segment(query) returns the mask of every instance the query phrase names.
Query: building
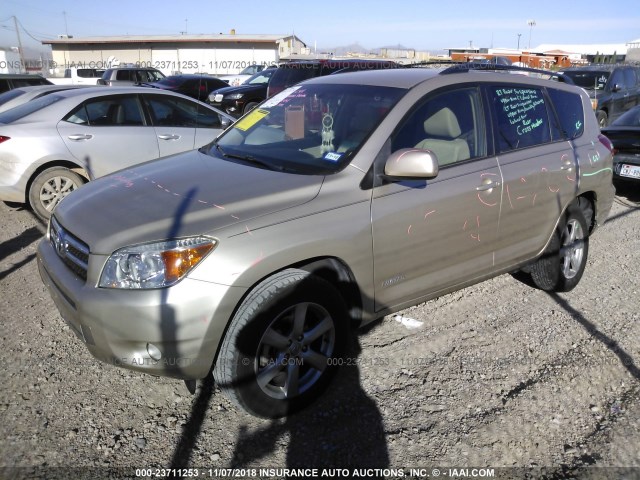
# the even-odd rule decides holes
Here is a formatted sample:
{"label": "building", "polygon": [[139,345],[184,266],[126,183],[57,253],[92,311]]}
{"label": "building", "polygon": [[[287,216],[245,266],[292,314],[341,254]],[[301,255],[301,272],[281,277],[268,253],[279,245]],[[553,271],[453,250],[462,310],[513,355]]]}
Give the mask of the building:
{"label": "building", "polygon": [[457,48],[455,49],[449,49],[449,54],[452,60],[458,62],[465,62],[481,60],[492,60],[496,58],[507,58],[514,64],[535,68],[540,68],[547,69],[554,66],[559,67],[569,67],[571,63],[567,52],[559,51],[540,53],[533,51],[526,51],[513,49],[495,48],[477,48],[463,49]]}
{"label": "building", "polygon": [[22,61],[18,52],[17,49],[9,48],[11,49],[0,49],[0,73],[4,74],[8,74],[23,73],[23,68]]}
{"label": "building", "polygon": [[51,74],[57,74],[71,67],[100,68],[109,68],[131,64],[156,68],[166,74],[188,73],[235,74],[252,64],[272,64],[278,62],[280,58],[308,52],[307,45],[294,35],[275,35],[269,34],[237,35],[233,29],[229,34],[166,35],[144,36],[131,35],[76,38],[71,36],[61,35],[58,39],[43,41],[43,45],[51,45],[52,52]]}

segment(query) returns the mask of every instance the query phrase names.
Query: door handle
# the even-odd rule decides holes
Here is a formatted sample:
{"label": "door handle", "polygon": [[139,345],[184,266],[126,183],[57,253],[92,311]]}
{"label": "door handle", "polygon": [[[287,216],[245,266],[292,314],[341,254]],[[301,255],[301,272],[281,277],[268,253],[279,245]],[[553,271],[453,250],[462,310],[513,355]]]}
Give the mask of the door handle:
{"label": "door handle", "polygon": [[180,135],[170,134],[161,134],[157,137],[163,140],[176,140],[180,138]]}
{"label": "door handle", "polygon": [[496,182],[489,180],[488,183],[484,183],[481,185],[476,187],[477,192],[478,191],[484,191],[491,190],[491,189],[499,187],[501,185],[500,182]]}
{"label": "door handle", "polygon": [[73,135],[68,135],[68,138],[71,140],[77,141],[82,140],[87,140],[92,138],[92,135],[88,134],[71,134]]}

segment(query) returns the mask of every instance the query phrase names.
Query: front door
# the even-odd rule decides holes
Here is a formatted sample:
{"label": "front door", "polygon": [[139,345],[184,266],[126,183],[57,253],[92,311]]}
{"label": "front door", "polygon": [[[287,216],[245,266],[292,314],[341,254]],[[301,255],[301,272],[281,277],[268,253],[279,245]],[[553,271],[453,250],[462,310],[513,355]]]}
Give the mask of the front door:
{"label": "front door", "polygon": [[488,155],[485,121],[479,89],[473,87],[447,91],[427,96],[407,118],[390,140],[389,152],[414,147],[428,149],[436,153],[441,168],[437,177],[431,180],[387,183],[375,187],[372,200],[372,224],[376,310],[398,306],[489,272],[493,266],[493,254],[497,235],[502,189],[500,172],[495,157]]}

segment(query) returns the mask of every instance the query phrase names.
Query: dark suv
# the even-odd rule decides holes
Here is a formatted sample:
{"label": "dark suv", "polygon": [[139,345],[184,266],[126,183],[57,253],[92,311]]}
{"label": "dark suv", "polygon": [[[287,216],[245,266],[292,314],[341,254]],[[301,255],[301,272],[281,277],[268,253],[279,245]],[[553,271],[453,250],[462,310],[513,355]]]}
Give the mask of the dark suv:
{"label": "dark suv", "polygon": [[271,77],[276,70],[275,68],[268,68],[254,74],[241,85],[220,88],[210,93],[207,101],[213,106],[222,110],[231,115],[238,117],[251,110],[260,103],[265,100],[267,93],[268,85]]}
{"label": "dark suv", "polygon": [[156,82],[165,78],[165,74],[154,68],[130,67],[121,67],[117,68],[111,68],[106,70],[101,79],[96,82],[100,85],[113,86],[124,86],[137,85],[143,83],[151,83]]}
{"label": "dark suv", "polygon": [[362,70],[373,70],[398,68],[401,66],[393,61],[358,59],[325,59],[321,60],[308,60],[300,61],[296,60],[281,65],[276,71],[269,82],[267,94],[267,99],[282,91],[286,88],[308,79],[336,73],[351,72]]}
{"label": "dark suv", "polygon": [[600,127],[604,127],[623,113],[636,105],[640,104],[640,67],[628,65],[592,65],[587,67],[577,67],[567,69],[561,72],[572,79],[575,84],[585,89],[590,96],[592,105],[597,117]]}
{"label": "dark suv", "polygon": [[2,93],[17,88],[29,86],[46,85],[51,85],[53,83],[39,75],[29,74],[0,74],[0,93]]}

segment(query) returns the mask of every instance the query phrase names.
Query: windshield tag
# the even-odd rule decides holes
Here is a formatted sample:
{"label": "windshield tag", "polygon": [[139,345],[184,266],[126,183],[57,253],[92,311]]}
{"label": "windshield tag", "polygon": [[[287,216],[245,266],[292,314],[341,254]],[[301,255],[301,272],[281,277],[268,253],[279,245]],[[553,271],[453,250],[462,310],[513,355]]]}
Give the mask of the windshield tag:
{"label": "windshield tag", "polygon": [[248,114],[235,124],[234,127],[240,130],[245,131],[249,130],[252,127],[260,120],[269,114],[269,111],[261,109],[255,109]]}
{"label": "windshield tag", "polygon": [[341,158],[342,154],[340,153],[332,152],[328,152],[324,157],[324,159],[329,161],[336,162]]}

